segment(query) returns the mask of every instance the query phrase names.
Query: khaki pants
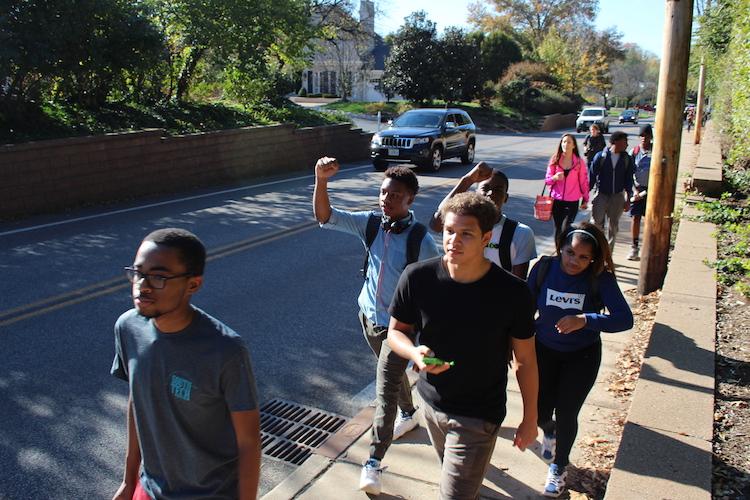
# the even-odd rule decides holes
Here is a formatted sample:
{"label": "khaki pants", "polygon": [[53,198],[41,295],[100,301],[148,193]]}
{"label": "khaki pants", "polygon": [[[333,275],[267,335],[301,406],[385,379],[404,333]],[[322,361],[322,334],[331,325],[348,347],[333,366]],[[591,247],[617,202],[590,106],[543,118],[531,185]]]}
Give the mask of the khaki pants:
{"label": "khaki pants", "polygon": [[439,499],[444,500],[473,500],[477,498],[496,443],[500,425],[478,418],[447,414],[434,409],[428,404],[424,404],[423,413],[429,436],[442,465]]}

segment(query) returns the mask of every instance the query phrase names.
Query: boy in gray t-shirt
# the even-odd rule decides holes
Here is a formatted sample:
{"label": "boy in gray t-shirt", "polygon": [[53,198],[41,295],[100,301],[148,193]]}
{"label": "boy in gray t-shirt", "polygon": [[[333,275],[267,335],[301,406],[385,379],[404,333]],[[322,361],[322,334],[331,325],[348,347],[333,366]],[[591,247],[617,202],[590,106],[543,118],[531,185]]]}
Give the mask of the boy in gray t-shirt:
{"label": "boy in gray t-shirt", "polygon": [[124,479],[114,498],[132,499],[213,498],[217,499],[256,498],[259,478],[260,460],[259,416],[255,383],[248,350],[242,338],[218,320],[190,304],[191,297],[201,287],[206,251],[197,236],[180,229],[162,229],[149,234],[138,249],[133,266],[124,269],[132,285],[134,308],[120,316],[115,325],[115,355],[111,374],[129,382],[128,441]]}

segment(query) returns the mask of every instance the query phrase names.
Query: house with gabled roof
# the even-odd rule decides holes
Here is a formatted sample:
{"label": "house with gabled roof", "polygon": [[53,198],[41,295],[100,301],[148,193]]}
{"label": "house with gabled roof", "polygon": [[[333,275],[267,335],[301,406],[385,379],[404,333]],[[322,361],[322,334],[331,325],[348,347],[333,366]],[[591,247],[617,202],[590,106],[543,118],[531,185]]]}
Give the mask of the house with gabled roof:
{"label": "house with gabled roof", "polygon": [[385,63],[389,50],[382,37],[374,32],[374,2],[370,0],[360,0],[359,21],[352,20],[348,13],[339,12],[338,16],[348,16],[351,25],[357,29],[339,30],[337,34],[329,39],[318,40],[315,44],[316,49],[312,61],[311,66],[302,71],[301,87],[308,94],[317,94],[332,95],[355,101],[382,101],[387,99],[380,89],[380,84],[385,67]]}

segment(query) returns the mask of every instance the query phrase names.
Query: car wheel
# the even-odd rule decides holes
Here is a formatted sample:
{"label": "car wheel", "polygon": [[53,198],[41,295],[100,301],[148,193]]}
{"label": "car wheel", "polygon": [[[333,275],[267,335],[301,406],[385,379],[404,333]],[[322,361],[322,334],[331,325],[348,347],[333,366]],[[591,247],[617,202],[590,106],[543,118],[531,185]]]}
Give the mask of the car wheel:
{"label": "car wheel", "polygon": [[469,164],[473,162],[475,157],[475,144],[472,140],[468,145],[465,153],[461,155],[461,160],[462,164]]}
{"label": "car wheel", "polygon": [[387,161],[379,160],[373,160],[373,166],[376,171],[385,171],[387,167],[388,163]]}
{"label": "car wheel", "polygon": [[431,171],[436,172],[440,169],[442,162],[443,158],[443,154],[441,146],[437,146],[432,149],[430,154],[430,158],[427,164],[426,163],[427,168]]}

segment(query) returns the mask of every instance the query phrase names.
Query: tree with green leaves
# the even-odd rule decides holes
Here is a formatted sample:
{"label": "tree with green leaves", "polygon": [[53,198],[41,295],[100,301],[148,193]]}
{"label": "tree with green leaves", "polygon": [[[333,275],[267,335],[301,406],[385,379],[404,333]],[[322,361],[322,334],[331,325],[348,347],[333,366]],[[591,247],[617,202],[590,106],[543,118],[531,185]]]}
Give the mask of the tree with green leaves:
{"label": "tree with green leaves", "polygon": [[165,28],[170,49],[170,60],[173,70],[174,96],[179,102],[185,99],[198,70],[199,65],[209,59],[218,65],[226,68],[229,84],[236,96],[250,98],[264,85],[248,84],[248,80],[258,80],[275,76],[274,72],[290,62],[302,57],[307,44],[314,34],[314,28],[309,22],[309,4],[303,0],[256,0],[252,2],[241,0],[147,0],[155,10],[156,16]]}
{"label": "tree with green leaves", "polygon": [[393,36],[391,50],[386,62],[386,66],[383,78],[385,86],[409,100],[416,102],[423,102],[431,100],[441,92],[441,83],[445,75],[440,65],[439,51],[440,49],[434,22],[430,21],[424,11],[413,13],[405,18],[405,22]]}
{"label": "tree with green leaves", "polygon": [[475,98],[478,94],[484,81],[481,61],[480,42],[478,38],[469,36],[464,30],[454,27],[449,27],[444,31],[443,35],[439,40],[439,50],[436,59],[440,67],[449,69],[441,75],[442,87],[437,96],[448,102],[457,102],[463,100],[469,101]]}
{"label": "tree with green leaves", "polygon": [[6,101],[28,101],[40,99],[43,95],[88,106],[102,105],[114,90],[125,96],[132,90],[132,82],[143,83],[152,66],[157,64],[163,49],[163,41],[160,31],[149,21],[147,9],[142,5],[125,0],[41,0],[15,1],[5,0],[0,3],[0,35],[0,69],[5,78],[0,77],[0,96]]}
{"label": "tree with green leaves", "polygon": [[480,53],[482,69],[482,77],[483,81],[488,81],[497,82],[502,76],[510,65],[523,59],[521,47],[517,41],[505,32],[501,31],[494,31],[487,34],[480,32],[475,32],[473,36],[479,38]]}

